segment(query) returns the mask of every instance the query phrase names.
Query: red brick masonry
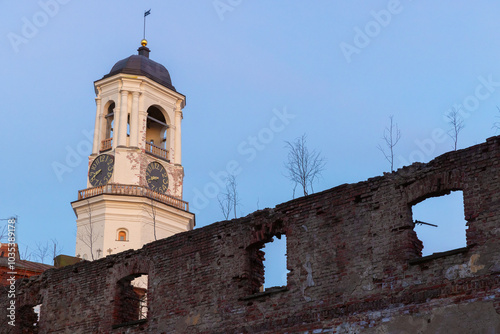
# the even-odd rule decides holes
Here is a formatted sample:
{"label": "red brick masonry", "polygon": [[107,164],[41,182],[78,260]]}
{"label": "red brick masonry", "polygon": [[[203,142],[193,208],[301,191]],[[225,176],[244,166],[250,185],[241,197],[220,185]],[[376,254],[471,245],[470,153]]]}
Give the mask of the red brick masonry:
{"label": "red brick masonry", "polygon": [[[128,251],[93,262],[84,262],[59,269],[51,269],[39,276],[19,283],[17,302],[19,321],[31,318],[31,306],[42,304],[40,320],[35,328],[24,329],[44,333],[367,333],[500,333],[500,137],[492,137],[482,144],[443,155],[426,164],[419,163],[355,184],[347,184],[254,213],[244,218],[216,223],[149,244],[137,251]],[[414,231],[411,206],[427,198],[443,195],[455,190],[463,190],[465,216],[467,223],[467,247],[435,256],[421,258],[421,244]],[[262,245],[277,235],[287,235],[287,287],[258,292],[262,279]],[[143,320],[123,316],[139,303],[129,281],[140,274],[148,274],[147,319]],[[0,298],[1,310],[7,307],[7,297],[4,293]],[[1,324],[2,333],[10,329]],[[125,297],[135,301],[127,304]],[[17,325],[15,334],[22,329]]]}

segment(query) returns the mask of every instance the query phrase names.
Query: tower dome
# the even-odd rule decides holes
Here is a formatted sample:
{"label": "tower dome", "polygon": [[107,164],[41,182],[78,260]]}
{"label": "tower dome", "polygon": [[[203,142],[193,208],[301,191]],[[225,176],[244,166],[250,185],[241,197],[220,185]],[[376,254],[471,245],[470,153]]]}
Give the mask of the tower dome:
{"label": "tower dome", "polygon": [[174,85],[173,87],[168,70],[162,65],[150,59],[149,56],[150,49],[146,47],[147,43],[144,39],[138,50],[138,55],[132,55],[119,61],[114,65],[109,73],[103,77],[103,79],[120,73],[144,76],[176,92]]}

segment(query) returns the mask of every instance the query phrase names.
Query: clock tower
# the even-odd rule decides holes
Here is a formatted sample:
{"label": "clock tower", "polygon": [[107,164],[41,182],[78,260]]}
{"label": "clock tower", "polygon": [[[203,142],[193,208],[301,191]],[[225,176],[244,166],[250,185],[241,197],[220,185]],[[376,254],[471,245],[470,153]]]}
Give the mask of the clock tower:
{"label": "clock tower", "polygon": [[182,111],[186,102],[185,96],[177,92],[171,81],[169,73],[165,67],[149,58],[150,50],[147,46],[147,41],[143,40],[137,54],[116,62],[108,74],[94,83],[96,95],[96,111],[92,153],[89,157],[87,188],[78,192],[78,200],[71,203],[77,218],[76,256],[92,260],[129,249],[137,249],[150,242],[181,232],[194,229],[194,214],[190,213],[188,203],[182,200],[184,171],[181,162],[181,131]]}

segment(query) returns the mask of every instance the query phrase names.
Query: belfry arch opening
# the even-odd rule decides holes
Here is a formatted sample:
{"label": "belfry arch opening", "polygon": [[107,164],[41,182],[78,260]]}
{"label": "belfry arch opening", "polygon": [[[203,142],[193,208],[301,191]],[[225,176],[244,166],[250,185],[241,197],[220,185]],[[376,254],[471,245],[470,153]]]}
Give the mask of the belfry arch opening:
{"label": "belfry arch opening", "polygon": [[414,225],[414,230],[417,234],[418,239],[423,242],[422,256],[427,256],[435,253],[439,253],[466,247],[466,222],[464,216],[463,191],[450,191],[441,195],[431,196],[411,206]]}
{"label": "belfry arch opening", "polygon": [[164,116],[162,112],[156,106],[151,106],[146,113],[148,113],[146,125],[146,140],[150,143],[154,145],[163,149],[166,149],[166,143],[167,139],[166,135],[167,133],[168,125]]}
{"label": "belfry arch opening", "polygon": [[105,129],[104,138],[101,142],[101,143],[100,151],[102,152],[111,149],[114,132],[115,107],[115,103],[111,102],[106,109],[106,113],[104,119],[104,127]]}
{"label": "belfry arch opening", "polygon": [[159,108],[155,106],[150,106],[147,111],[146,132],[146,152],[167,160],[169,159],[168,152],[169,143],[168,142],[168,137],[167,133],[169,128],[168,121],[165,117],[163,112]]}
{"label": "belfry arch opening", "polygon": [[105,138],[112,138],[113,136],[114,116],[115,103],[113,102],[108,106],[106,116],[105,115],[106,120],[106,131]]}

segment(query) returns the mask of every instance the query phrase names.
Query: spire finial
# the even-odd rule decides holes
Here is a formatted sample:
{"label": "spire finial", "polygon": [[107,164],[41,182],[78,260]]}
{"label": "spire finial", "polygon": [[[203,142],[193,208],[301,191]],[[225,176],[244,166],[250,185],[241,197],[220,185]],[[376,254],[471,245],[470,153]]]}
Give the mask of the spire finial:
{"label": "spire finial", "polygon": [[145,57],[149,58],[150,49],[148,48],[147,47],[148,42],[147,41],[145,38],[146,22],[146,16],[150,15],[151,11],[151,9],[150,9],[144,12],[144,25],[143,38],[141,41],[141,47],[137,50],[139,55],[145,56]]}

